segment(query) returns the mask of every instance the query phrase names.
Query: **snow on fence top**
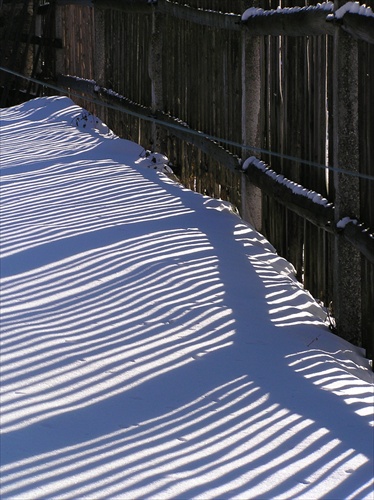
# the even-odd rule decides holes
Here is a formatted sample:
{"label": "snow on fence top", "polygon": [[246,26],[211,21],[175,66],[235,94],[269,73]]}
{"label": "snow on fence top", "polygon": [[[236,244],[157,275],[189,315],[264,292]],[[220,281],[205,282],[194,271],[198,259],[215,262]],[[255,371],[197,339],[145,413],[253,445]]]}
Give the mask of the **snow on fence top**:
{"label": "snow on fence top", "polygon": [[246,10],[242,15],[242,21],[244,22],[251,18],[259,16],[271,16],[279,14],[286,15],[304,12],[308,12],[325,11],[331,13],[336,19],[340,19],[347,13],[358,14],[367,17],[374,17],[374,14],[371,8],[358,2],[348,2],[338,9],[332,14],[334,7],[333,2],[329,1],[327,2],[319,3],[315,6],[297,7],[287,7],[283,8],[279,7],[276,9],[265,10],[261,8],[252,7]]}
{"label": "snow on fence top", "polygon": [[311,200],[315,203],[325,206],[331,206],[332,204],[328,202],[328,200],[320,194],[313,190],[310,190],[297,183],[288,179],[281,174],[277,174],[275,171],[270,168],[262,161],[253,156],[244,161],[243,168],[244,172],[251,164],[257,168],[262,171],[267,175],[280,184],[282,184],[288,188],[294,193],[305,197]]}
{"label": "snow on fence top", "polygon": [[269,16],[276,14],[291,14],[303,12],[318,11],[329,11],[329,12],[333,10],[333,2],[328,2],[320,3],[315,6],[299,7],[289,7],[283,8],[279,7],[276,9],[265,10],[261,8],[252,7],[248,9],[243,13],[242,18],[243,23],[251,17],[262,16],[262,15]]}
{"label": "snow on fence top", "polygon": [[358,14],[367,17],[374,17],[374,14],[370,6],[369,7],[364,4],[362,5],[358,2],[347,2],[341,7],[337,10],[335,12],[335,18],[339,19],[343,17],[345,13]]}

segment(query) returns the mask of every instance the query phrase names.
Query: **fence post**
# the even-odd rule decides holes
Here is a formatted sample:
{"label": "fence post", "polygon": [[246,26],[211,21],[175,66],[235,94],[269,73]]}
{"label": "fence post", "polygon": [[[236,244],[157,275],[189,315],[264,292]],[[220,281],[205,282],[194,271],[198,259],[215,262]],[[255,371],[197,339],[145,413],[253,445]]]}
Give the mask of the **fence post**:
{"label": "fence post", "polygon": [[[359,171],[358,89],[358,55],[357,42],[341,28],[337,28],[334,35],[333,60],[333,165],[342,169],[348,169],[355,172]],[[336,234],[334,244],[333,281],[333,309],[337,324],[338,335],[350,341],[361,343],[361,260],[359,251],[349,244],[342,235]],[[342,173],[334,172],[335,200],[335,223],[345,217],[360,218],[359,178]],[[335,0],[335,11],[343,4],[346,0]]]}
{"label": "fence post", "polygon": [[64,58],[65,40],[63,24],[63,11],[62,13],[63,6],[57,3],[53,4],[54,8],[55,22],[55,39],[61,39],[63,44],[63,49],[59,48],[55,48],[55,74],[57,75],[66,73],[65,69]]}
{"label": "fence post", "polygon": [[105,42],[106,44],[105,35],[105,10],[99,6],[94,6],[94,48],[93,52],[94,56],[93,78],[98,84],[102,86],[106,86],[105,75]]}
{"label": "fence post", "polygon": [[[149,61],[148,65],[149,75],[151,79],[151,87],[152,111],[163,110],[164,105],[163,98],[163,82],[162,53],[163,42],[162,29],[163,16],[157,12],[157,7],[152,5],[152,34],[150,39],[149,54]],[[152,122],[152,149],[156,151],[163,152],[164,148],[162,139],[163,131]]]}
{"label": "fence post", "polygon": [[[261,63],[260,59],[261,51],[261,39],[257,36],[249,36],[244,26],[242,33],[242,136],[242,144],[259,147],[260,141],[260,118],[261,84]],[[241,216],[255,227],[260,232],[262,228],[262,194],[260,189],[251,184],[247,176],[243,174],[241,178]],[[249,155],[249,151],[244,149],[242,155],[244,160]]]}

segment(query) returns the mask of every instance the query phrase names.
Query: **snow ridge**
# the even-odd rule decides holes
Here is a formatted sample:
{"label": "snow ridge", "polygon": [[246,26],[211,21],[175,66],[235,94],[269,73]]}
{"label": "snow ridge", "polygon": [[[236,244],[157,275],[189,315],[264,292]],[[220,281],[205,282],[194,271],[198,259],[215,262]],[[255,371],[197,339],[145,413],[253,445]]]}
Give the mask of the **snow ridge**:
{"label": "snow ridge", "polygon": [[350,498],[373,500],[373,446],[367,431],[373,432],[373,375],[361,349],[334,335],[325,325],[325,311],[295,279],[292,266],[275,252],[265,237],[231,211],[227,203],[193,192],[147,166],[163,164],[166,158],[125,139],[106,137],[89,128],[91,118],[78,120],[79,128],[73,121],[85,112],[66,97],[39,98],[18,107],[0,111],[2,188],[1,241],[4,253],[1,264],[1,499],[107,499],[294,498],[300,500]]}
{"label": "snow ridge", "polygon": [[242,168],[244,171],[248,169],[252,165],[262,171],[271,178],[280,184],[284,185],[288,188],[294,193],[305,197],[320,205],[326,206],[332,206],[325,197],[313,190],[309,190],[301,185],[290,180],[285,177],[281,174],[277,174],[275,171],[270,168],[262,161],[253,156],[252,156],[244,161]]}

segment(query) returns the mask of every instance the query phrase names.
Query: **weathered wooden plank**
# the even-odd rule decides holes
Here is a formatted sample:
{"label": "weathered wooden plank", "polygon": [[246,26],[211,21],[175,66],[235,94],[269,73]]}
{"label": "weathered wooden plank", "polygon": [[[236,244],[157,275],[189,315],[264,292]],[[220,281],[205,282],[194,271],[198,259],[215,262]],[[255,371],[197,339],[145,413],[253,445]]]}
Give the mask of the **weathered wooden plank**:
{"label": "weathered wooden plank", "polygon": [[[163,92],[163,69],[162,65],[163,61],[162,55],[163,49],[163,24],[159,14],[153,11],[152,22],[152,30],[149,42],[148,72],[151,79],[151,92],[152,100],[151,107],[154,113],[158,109],[164,109]],[[152,124],[152,139],[154,147],[157,151],[164,151],[164,130],[162,130],[154,124]]]}
{"label": "weathered wooden plank", "polygon": [[[261,133],[260,129],[261,111],[261,41],[260,37],[250,37],[244,29],[242,32],[242,44],[241,53],[242,57],[241,66],[241,96],[242,100],[241,121],[242,144],[250,144],[256,147],[260,147],[260,139]],[[262,194],[261,190],[254,186],[243,176],[241,188],[241,216],[252,224],[258,231],[262,232]],[[247,154],[244,149],[242,155]]]}
{"label": "weathered wooden plank", "polygon": [[[208,1],[199,0],[180,1],[159,0],[158,5],[148,4],[147,0],[96,0],[95,15],[100,12],[105,33],[105,67],[100,70],[104,79],[93,76],[103,87],[98,94],[93,91],[93,85],[80,80],[76,85],[103,105],[107,103],[113,108],[102,108],[106,123],[120,135],[131,138],[144,145],[150,144],[152,119],[165,129],[165,154],[181,169],[184,184],[192,189],[229,199],[237,195],[238,159],[202,134],[196,136],[193,129],[240,143],[244,137],[240,128],[245,108],[240,106],[242,85],[249,100],[253,99],[251,80],[241,81],[241,47],[238,41],[244,35],[250,44],[254,42],[257,28],[260,57],[258,62],[260,82],[258,99],[261,103],[257,124],[262,126],[259,142],[248,141],[252,145],[321,164],[333,164],[332,146],[339,136],[334,135],[332,123],[332,37],[323,35],[352,30],[355,22],[349,12],[337,21],[332,13],[326,22],[329,8],[302,8],[300,13],[293,8],[294,3],[303,4],[301,0],[284,0],[282,7],[292,6],[290,12],[257,15],[240,24],[235,24],[241,16],[208,11]],[[313,202],[313,207],[305,206],[305,198],[290,192],[290,199],[282,192],[277,192],[279,184],[261,188],[263,195],[263,231],[281,254],[288,257],[300,273],[304,269],[305,284],[315,297],[329,302],[337,282],[332,277],[332,262],[336,261],[332,241],[336,237],[350,246],[358,247],[371,267],[372,247],[361,240],[362,235],[350,234],[358,229],[348,227],[335,237],[334,218]],[[359,94],[360,110],[360,172],[373,175],[371,136],[373,122],[372,101],[373,58],[369,52],[365,57],[360,72],[363,87]],[[271,160],[274,168],[293,180],[311,188],[332,200],[335,196],[335,187],[327,184],[328,172],[284,158]],[[165,41],[160,68],[163,106],[151,108],[151,87],[147,69],[152,13],[159,14]],[[82,61],[88,49],[82,45],[89,43],[84,33],[67,26],[66,70],[81,76],[87,61]],[[340,214],[361,217],[372,229],[372,181],[361,180],[360,185],[361,213]],[[60,9],[71,9],[65,23],[86,23],[85,15],[78,14],[76,9],[83,9],[77,4]],[[134,102],[105,92],[104,87],[111,88],[130,97]],[[183,124],[172,116],[177,116],[192,127],[177,130],[172,126]],[[243,177],[249,185],[257,185],[248,171]],[[276,9],[277,1],[271,0],[266,4]],[[97,35],[95,52],[103,41]],[[123,110],[133,112],[139,116],[124,115]],[[364,286],[374,292],[369,279]],[[314,213],[315,208],[324,212],[316,217]],[[224,4],[209,2],[209,8]],[[364,41],[366,51],[374,47]],[[258,184],[270,181],[261,173],[263,179]],[[278,39],[271,35],[285,35]],[[367,320],[372,322],[373,314]]]}
{"label": "weathered wooden plank", "polygon": [[[374,45],[370,45],[364,42],[359,42],[359,74],[363,76],[359,80],[359,104],[359,129],[361,132],[359,137],[360,159],[360,168],[363,173],[374,175],[374,100],[373,96],[374,82]],[[360,209],[365,221],[372,230],[374,230],[374,182],[367,181],[360,184],[360,191],[361,205]]]}
{"label": "weathered wooden plank", "polygon": [[374,237],[372,233],[361,224],[350,222],[346,224],[344,228],[340,228],[333,223],[335,210],[332,204],[323,205],[315,202],[309,198],[303,195],[295,193],[286,184],[278,182],[258,168],[249,166],[244,172],[251,182],[260,188],[273,199],[290,210],[328,232],[340,234],[365,256],[369,262],[374,263]]}
{"label": "weathered wooden plank", "polygon": [[[238,158],[233,155],[228,151],[215,142],[203,136],[205,134],[197,135],[186,127],[186,130],[174,129],[173,127],[171,134],[197,147],[202,151],[213,159],[224,165],[230,170],[237,171],[239,167],[239,163]],[[165,127],[169,123],[175,123],[175,119],[156,113],[155,117],[162,120]]]}
{"label": "weathered wooden plank", "polygon": [[277,36],[285,35],[290,36],[298,36],[302,37],[326,34],[332,35],[336,29],[334,24],[326,20],[328,12],[324,9],[302,8],[298,10],[283,11],[279,12],[277,10],[265,11],[262,13],[253,11],[253,15],[242,21],[242,25],[247,29],[249,34],[256,36],[264,36],[268,35]]}
{"label": "weathered wooden plank", "polygon": [[275,200],[294,212],[308,220],[315,225],[324,229],[329,232],[333,232],[334,209],[331,204],[325,205],[319,204],[310,199],[305,196],[294,193],[286,184],[277,182],[268,175],[258,168],[249,166],[245,171],[245,175],[247,175],[250,181]]}
{"label": "weathered wooden plank", "polygon": [[366,16],[354,13],[346,12],[342,18],[341,28],[346,31],[352,36],[357,39],[362,40],[370,44],[374,44],[374,17],[370,16]]}
{"label": "weathered wooden plank", "polygon": [[89,6],[93,7],[93,0],[55,0],[56,5],[60,5],[61,6],[66,5],[70,5]]}
{"label": "weathered wooden plank", "polygon": [[344,238],[348,241],[365,256],[366,259],[374,265],[374,235],[370,233],[369,229],[365,228],[363,224],[358,224],[351,222],[346,225],[342,231]]}
{"label": "weathered wooden plank", "polygon": [[96,82],[79,79],[65,75],[58,75],[58,82],[59,85],[88,94],[105,103],[114,104],[125,111],[138,115],[149,121],[155,120],[158,125],[169,128],[169,135],[177,137],[197,147],[207,154],[213,159],[223,164],[229,169],[237,171],[239,168],[239,159],[225,149],[215,142],[205,137],[203,133],[199,134],[187,127],[185,130],[177,129],[171,126],[178,124],[178,120],[160,111],[152,111],[152,109],[138,104],[96,85]]}
{"label": "weathered wooden plank", "polygon": [[[358,84],[360,77],[358,70],[358,47],[357,42],[343,30],[337,30],[334,35],[333,51],[334,55],[333,76],[333,115],[334,137],[333,165],[341,169],[347,169],[351,172],[360,172],[358,113]],[[362,294],[360,273],[361,265],[361,256],[345,239],[337,235],[334,242],[335,248],[333,267],[334,271],[334,309],[339,335],[350,341],[359,341],[361,333],[361,298]],[[360,184],[358,176],[348,175],[336,170],[334,174],[335,196],[334,200],[335,208],[335,223],[346,217],[360,217]],[[339,8],[345,0],[335,0],[335,9]]]}
{"label": "weathered wooden plank", "polygon": [[363,259],[361,275],[363,283],[363,290],[365,290],[362,299],[362,343],[366,350],[366,356],[373,361],[372,367],[374,371],[374,310],[373,306],[374,302],[374,265]]}
{"label": "weathered wooden plank", "polygon": [[218,30],[230,30],[241,31],[240,21],[241,17],[239,14],[226,13],[208,10],[191,8],[187,5],[183,5],[167,0],[158,0],[156,9],[161,13],[169,15],[174,18],[217,29]]}
{"label": "weathered wooden plank", "polygon": [[102,9],[108,9],[133,13],[151,14],[153,9],[151,8],[156,4],[153,4],[147,0],[94,0],[95,7]]}
{"label": "weathered wooden plank", "polygon": [[337,20],[332,16],[327,16],[328,11],[321,9],[310,7],[293,11],[291,8],[289,12],[284,10],[280,11],[274,10],[254,10],[253,14],[241,22],[246,28],[249,33],[254,36],[264,36],[268,35],[279,36],[283,35],[290,36],[312,36],[325,34],[333,36],[335,29],[339,26],[355,38],[374,44],[374,17],[361,15],[356,13],[346,12],[342,18]]}

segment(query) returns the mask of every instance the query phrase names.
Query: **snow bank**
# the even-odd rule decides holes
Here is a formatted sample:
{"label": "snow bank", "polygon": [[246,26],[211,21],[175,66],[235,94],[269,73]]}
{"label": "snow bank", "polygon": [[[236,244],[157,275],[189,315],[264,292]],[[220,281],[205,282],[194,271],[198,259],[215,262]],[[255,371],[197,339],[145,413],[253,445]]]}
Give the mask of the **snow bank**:
{"label": "snow bank", "polygon": [[149,165],[164,165],[167,158],[110,134],[95,118],[83,119],[84,111],[67,98],[43,98],[0,112],[2,188],[1,235],[2,252],[1,273],[1,498],[5,500],[48,499],[96,499],[299,498],[372,498],[373,375],[362,351],[332,334],[325,324],[325,312],[294,278],[292,266],[279,256],[265,238],[237,216],[226,203],[192,192]]}

